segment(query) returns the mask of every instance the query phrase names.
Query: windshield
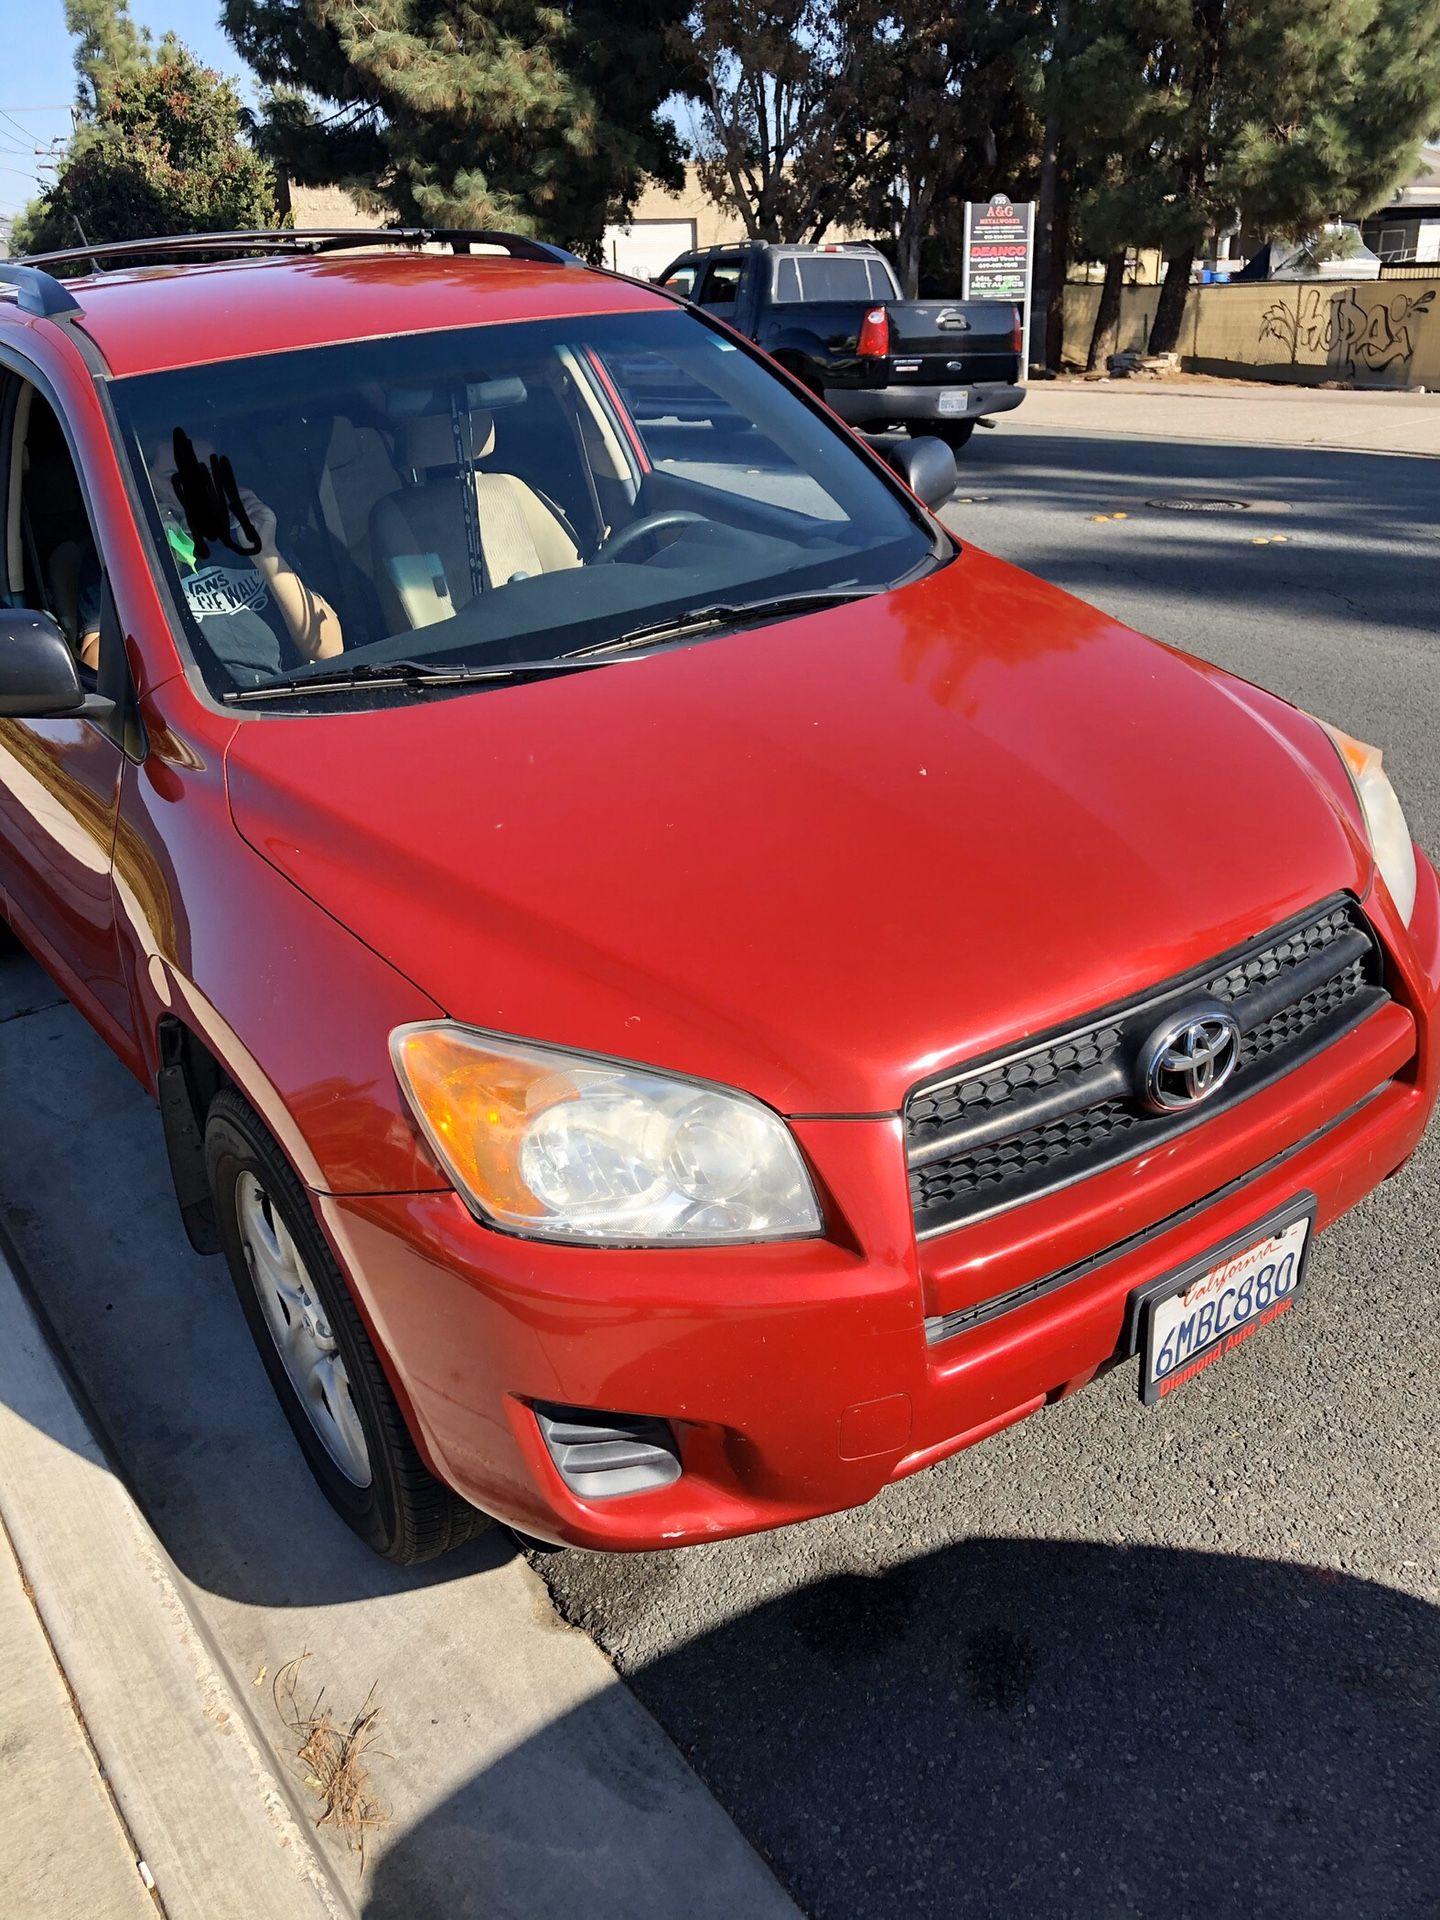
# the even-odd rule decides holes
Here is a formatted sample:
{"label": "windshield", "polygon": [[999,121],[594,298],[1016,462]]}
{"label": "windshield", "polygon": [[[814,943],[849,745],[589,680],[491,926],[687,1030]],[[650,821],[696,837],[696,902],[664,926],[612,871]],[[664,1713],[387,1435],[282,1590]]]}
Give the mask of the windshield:
{"label": "windshield", "polygon": [[[332,703],[347,672],[374,678],[387,660],[454,670],[559,660],[701,608],[834,590],[880,590],[914,573],[945,549],[920,515],[829,425],[731,341],[679,310],[488,326],[237,360],[116,382],[113,391],[161,560],[189,644],[211,690],[224,699],[313,677]],[[355,681],[349,694],[368,705],[406,695]]]}

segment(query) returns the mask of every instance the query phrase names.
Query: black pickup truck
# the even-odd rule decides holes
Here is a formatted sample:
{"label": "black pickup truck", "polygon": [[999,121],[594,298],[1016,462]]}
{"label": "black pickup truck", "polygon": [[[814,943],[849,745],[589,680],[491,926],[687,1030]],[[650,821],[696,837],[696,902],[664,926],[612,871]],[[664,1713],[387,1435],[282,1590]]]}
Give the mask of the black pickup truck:
{"label": "black pickup truck", "polygon": [[872,246],[849,244],[776,245],[756,242],[684,253],[657,280],[728,323],[759,345],[849,423],[873,432],[901,426],[913,434],[939,436],[957,451],[968,440],[978,420],[1017,407],[1022,400],[1020,310],[1004,301],[906,301],[885,256]]}

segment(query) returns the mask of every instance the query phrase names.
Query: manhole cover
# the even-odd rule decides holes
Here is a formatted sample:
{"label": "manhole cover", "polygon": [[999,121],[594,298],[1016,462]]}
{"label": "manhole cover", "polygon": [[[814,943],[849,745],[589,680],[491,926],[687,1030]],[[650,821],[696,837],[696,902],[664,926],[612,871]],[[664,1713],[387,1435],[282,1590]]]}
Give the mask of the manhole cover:
{"label": "manhole cover", "polygon": [[1252,503],[1247,501],[1229,498],[1183,497],[1153,498],[1146,503],[1153,509],[1179,512],[1228,513],[1249,511]]}

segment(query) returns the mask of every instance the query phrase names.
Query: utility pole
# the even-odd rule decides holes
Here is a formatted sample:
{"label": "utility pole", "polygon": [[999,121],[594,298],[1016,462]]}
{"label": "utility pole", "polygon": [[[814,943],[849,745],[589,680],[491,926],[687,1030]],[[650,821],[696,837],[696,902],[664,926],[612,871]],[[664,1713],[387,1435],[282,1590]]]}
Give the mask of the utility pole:
{"label": "utility pole", "polygon": [[37,171],[55,171],[64,158],[68,142],[58,135],[47,146],[34,148],[33,152],[37,160]]}

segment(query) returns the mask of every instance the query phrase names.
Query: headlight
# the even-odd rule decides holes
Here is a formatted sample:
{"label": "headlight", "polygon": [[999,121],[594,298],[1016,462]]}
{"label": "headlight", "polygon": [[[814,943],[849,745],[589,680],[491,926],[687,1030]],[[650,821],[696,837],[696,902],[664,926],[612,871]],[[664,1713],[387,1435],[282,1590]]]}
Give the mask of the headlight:
{"label": "headlight", "polygon": [[399,1027],[391,1036],[393,1064],[418,1120],[460,1194],[482,1217],[503,1228],[543,1238],[631,1244],[745,1242],[815,1236],[822,1226],[813,1189],[793,1136],[775,1113],[746,1095],[650,1070],[504,1039],[446,1022]]}
{"label": "headlight", "polygon": [[1413,844],[1400,802],[1382,765],[1382,750],[1355,739],[1323,721],[1319,722],[1335,746],[1348,772],[1361,809],[1376,862],[1402,920],[1408,925],[1416,898],[1417,874]]}

